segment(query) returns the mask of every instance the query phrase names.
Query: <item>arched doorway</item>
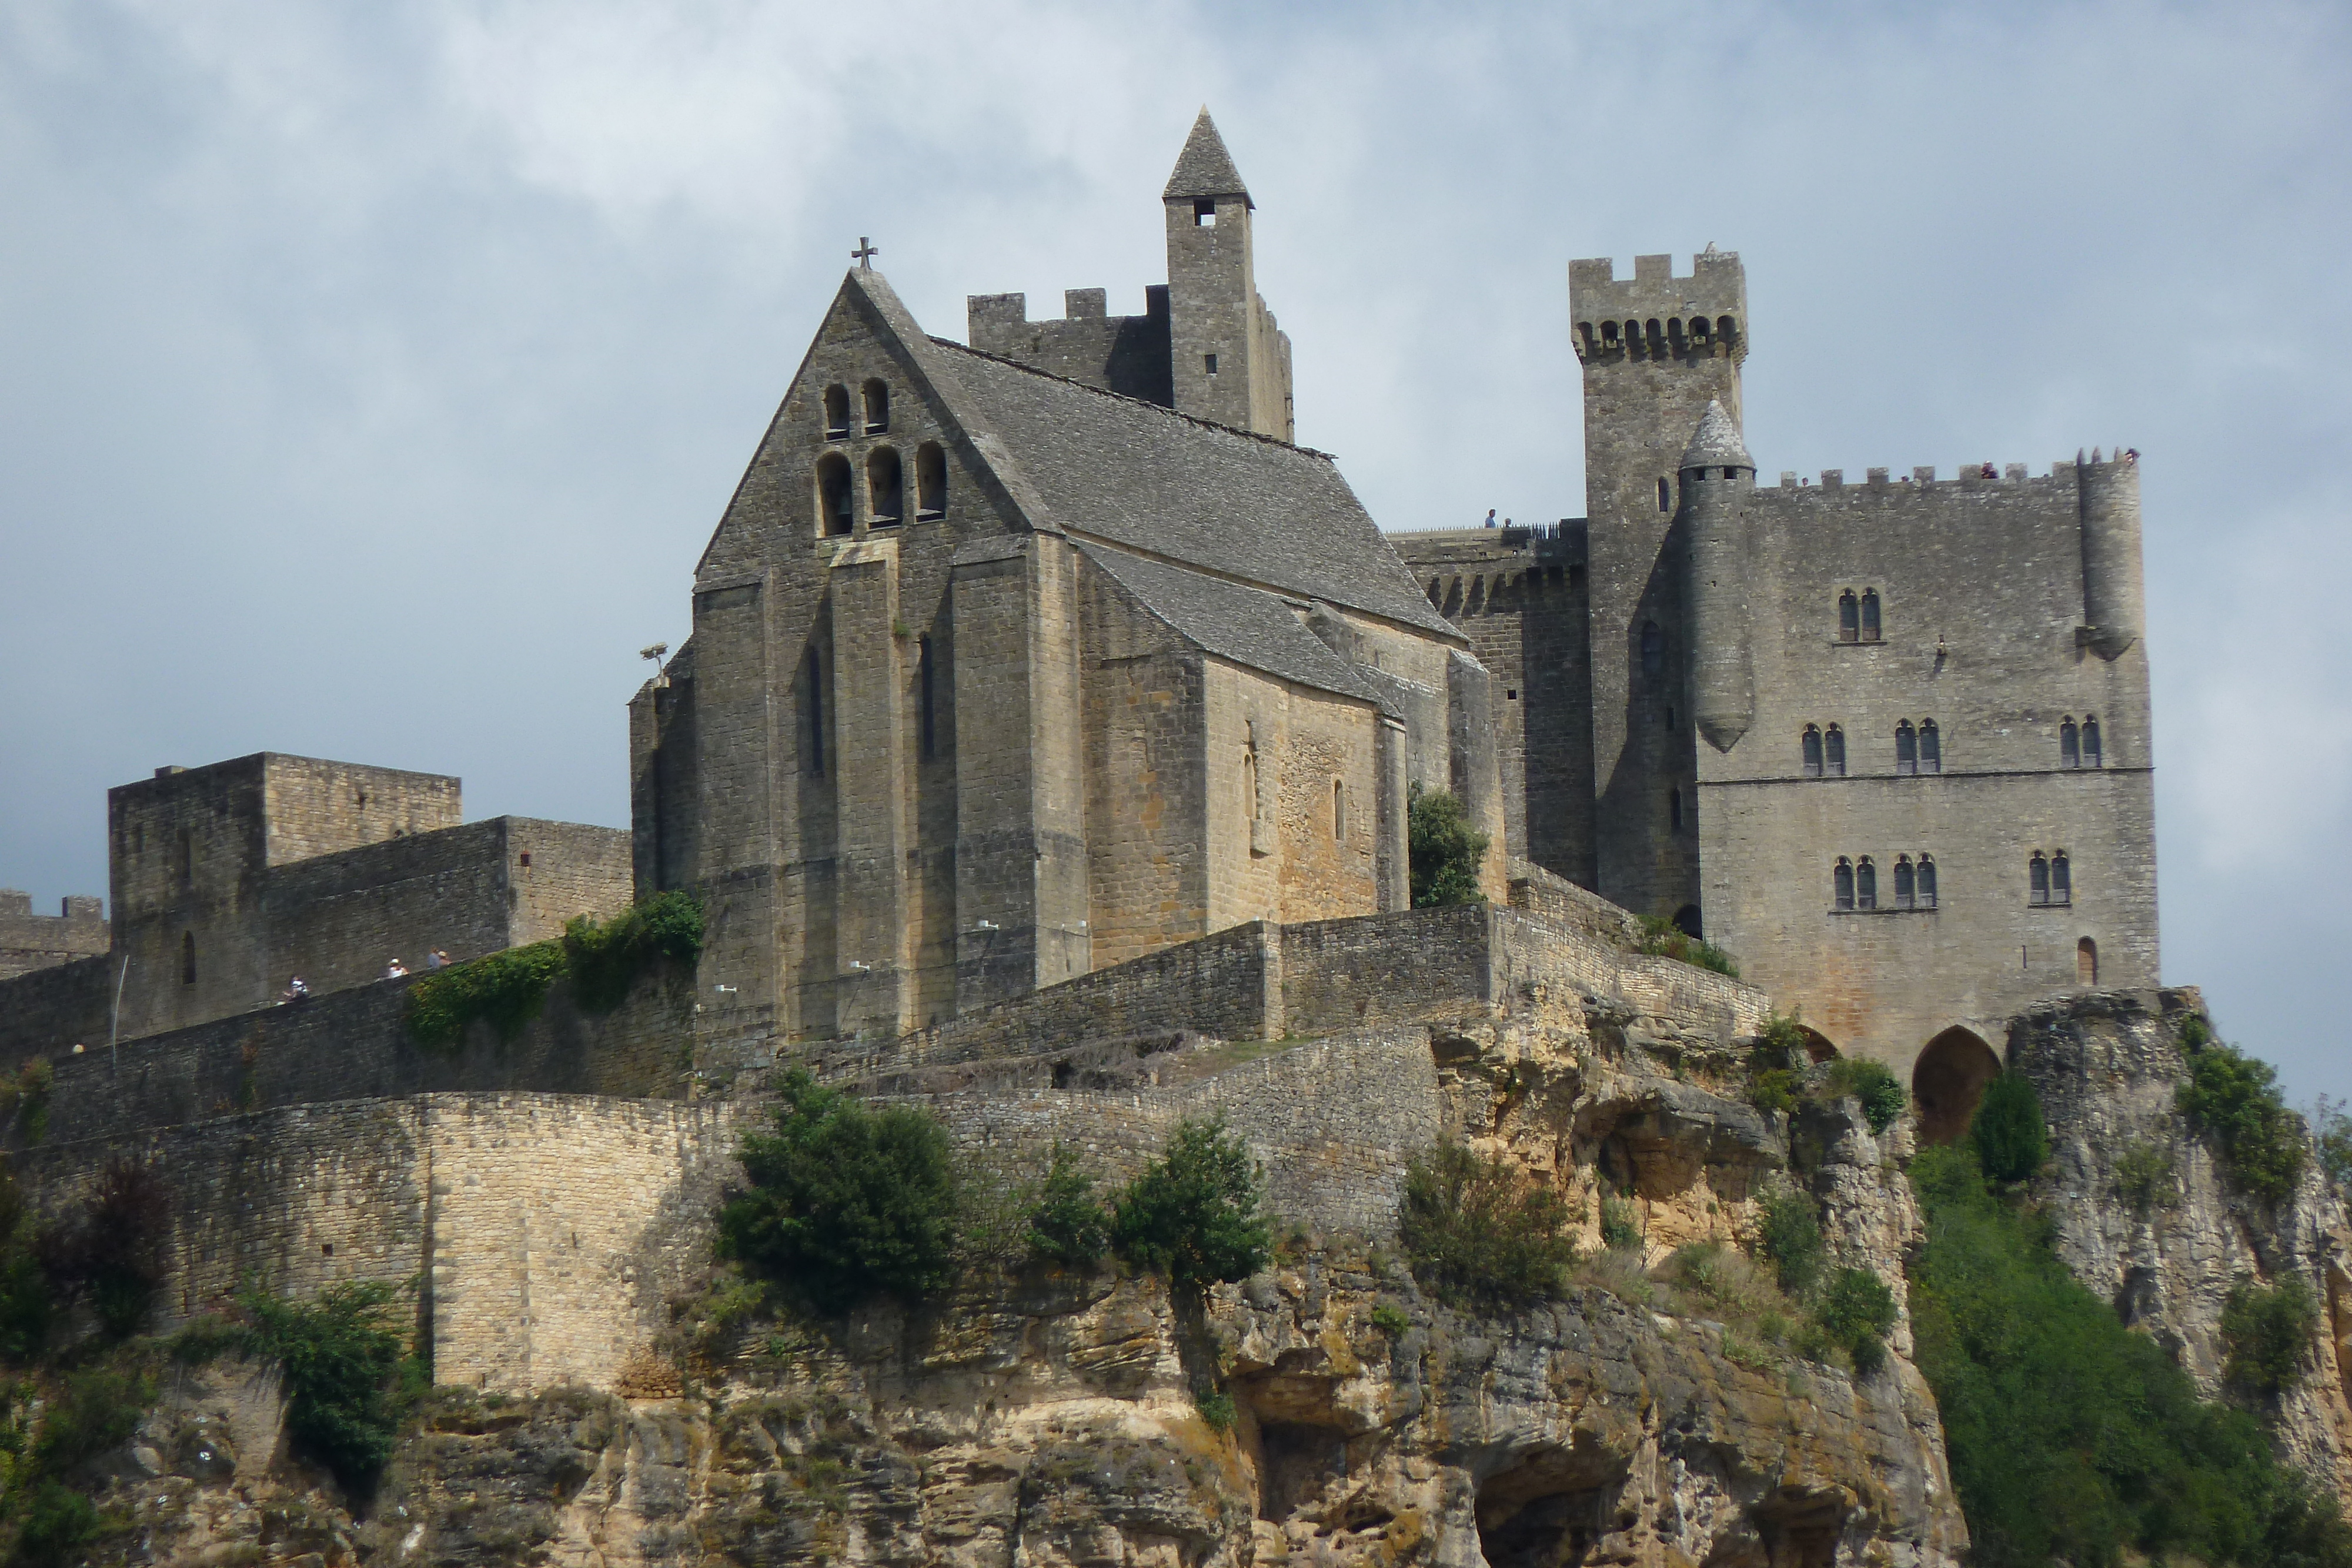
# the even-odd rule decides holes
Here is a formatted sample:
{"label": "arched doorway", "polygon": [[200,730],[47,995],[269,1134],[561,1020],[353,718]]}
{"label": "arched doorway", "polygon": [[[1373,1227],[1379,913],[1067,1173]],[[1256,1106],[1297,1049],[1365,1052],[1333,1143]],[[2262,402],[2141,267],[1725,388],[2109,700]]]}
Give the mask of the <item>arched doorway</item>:
{"label": "arched doorway", "polygon": [[1912,1089],[1920,1116],[1922,1143],[1931,1145],[1951,1144],[1965,1134],[1988,1083],[2002,1071],[1998,1056],[1982,1039],[1965,1027],[1954,1026],[1938,1034],[1923,1049],[1915,1065]]}
{"label": "arched doorway", "polygon": [[1842,1054],[1834,1044],[1825,1036],[1810,1027],[1800,1023],[1798,1027],[1809,1061],[1817,1065],[1836,1060]]}

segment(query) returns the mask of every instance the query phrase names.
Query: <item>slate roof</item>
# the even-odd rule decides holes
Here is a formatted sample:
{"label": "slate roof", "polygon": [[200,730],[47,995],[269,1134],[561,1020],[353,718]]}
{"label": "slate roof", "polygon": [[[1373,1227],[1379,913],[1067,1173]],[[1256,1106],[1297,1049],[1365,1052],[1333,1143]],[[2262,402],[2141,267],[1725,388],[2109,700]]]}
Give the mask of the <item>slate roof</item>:
{"label": "slate roof", "polygon": [[1718,401],[1711,400],[1681,461],[1682,469],[1722,465],[1737,465],[1753,469],[1754,464],[1737,428]]}
{"label": "slate roof", "polygon": [[1345,661],[1301,622],[1297,612],[1279,596],[1097,544],[1082,542],[1076,548],[1171,626],[1209,653],[1301,685],[1378,704],[1378,697]]}
{"label": "slate roof", "polygon": [[940,384],[975,438],[994,436],[992,463],[1040,523],[1098,538],[1127,549],[1164,557],[1275,590],[1422,628],[1456,643],[1461,634],[1432,608],[1412,576],[1326,455],[1194,419],[1145,402],[1102,392],[940,340],[930,340]]}
{"label": "slate roof", "polygon": [[1244,183],[1204,105],[1182,150],[1163,192],[1163,200],[1238,194],[1255,207]]}

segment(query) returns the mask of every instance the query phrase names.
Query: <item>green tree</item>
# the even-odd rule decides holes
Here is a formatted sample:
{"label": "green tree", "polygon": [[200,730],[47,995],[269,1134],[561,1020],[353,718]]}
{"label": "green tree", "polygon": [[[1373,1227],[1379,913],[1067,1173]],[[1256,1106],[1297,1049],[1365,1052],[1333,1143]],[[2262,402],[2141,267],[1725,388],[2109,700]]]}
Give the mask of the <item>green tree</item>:
{"label": "green tree", "polygon": [[354,1281],[328,1286],[312,1302],[297,1303],[263,1292],[247,1292],[238,1302],[253,1323],[251,1347],[280,1362],[288,1397],[288,1433],[309,1455],[327,1466],[348,1488],[358,1489],[370,1482],[394,1450],[397,1419],[391,1392],[404,1346],[398,1318],[402,1291],[389,1281]]}
{"label": "green tree", "polygon": [[1478,871],[1490,840],[1473,827],[1460,801],[1447,790],[1424,791],[1416,784],[1411,792],[1408,811],[1410,889],[1413,907],[1450,906],[1484,902],[1478,884]]}
{"label": "green tree", "polygon": [[1181,1290],[1196,1291],[1211,1283],[1243,1279],[1263,1268],[1271,1257],[1271,1239],[1262,1210],[1262,1182],[1244,1147],[1219,1124],[1187,1120],[1179,1124],[1162,1158],[1140,1173],[1118,1196],[1110,1224],[1111,1244],[1118,1256],[1135,1265],[1166,1274]]}
{"label": "green tree", "polygon": [[1898,1319],[1898,1308],[1891,1289],[1875,1274],[1864,1269],[1848,1268],[1839,1271],[1823,1292],[1817,1312],[1819,1323],[1830,1340],[1846,1350],[1858,1373],[1874,1373],[1885,1361],[1885,1339]]}
{"label": "green tree", "polygon": [[1874,1134],[1884,1134],[1900,1117],[1907,1104],[1907,1095],[1899,1078],[1885,1064],[1866,1058],[1845,1058],[1832,1063],[1825,1076],[1825,1091],[1832,1097],[1852,1096],[1860,1101],[1865,1118]]}
{"label": "green tree", "polygon": [[1567,1233],[1570,1212],[1558,1195],[1500,1155],[1482,1157],[1460,1143],[1447,1139],[1408,1161],[1400,1223],[1400,1240],[1417,1279],[1434,1293],[1449,1301],[1507,1306],[1560,1292],[1578,1257],[1577,1242]]}
{"label": "green tree", "polygon": [[1034,1256],[1070,1265],[1087,1265],[1102,1258],[1109,1247],[1109,1217],[1093,1178],[1080,1167],[1076,1151],[1058,1140],[1053,1146],[1045,1174],[1038,1183],[1026,1211],[1026,1247]]}
{"label": "green tree", "polygon": [[1987,1088],[1970,1125],[1969,1139],[1985,1176],[1996,1182],[2013,1183],[2030,1179],[2050,1157],[2048,1133],[2039,1097],[2031,1082],[2019,1074],[2007,1073],[1996,1078]]}
{"label": "green tree", "polygon": [[2274,1397],[2299,1382],[2317,1329],[2318,1311],[2313,1293],[2302,1279],[2290,1277],[2267,1289],[2246,1281],[2234,1288],[2226,1302],[2219,1329],[2226,1352],[2225,1376],[2231,1384],[2259,1396]]}
{"label": "green tree", "polygon": [[947,1133],[935,1118],[909,1106],[873,1109],[839,1092],[820,1086],[805,1070],[794,1069],[783,1081],[772,1134],[746,1133],[739,1149],[750,1186],[725,1203],[719,1218],[719,1252],[801,1294],[818,1312],[840,1312],[872,1294],[887,1293],[912,1301],[946,1286],[953,1276],[958,1206],[954,1166]]}
{"label": "green tree", "polygon": [[2203,1041],[2189,1056],[2189,1080],[2176,1091],[2176,1107],[2200,1129],[2221,1144],[2233,1178],[2242,1188],[2274,1203],[2290,1195],[2301,1175],[2305,1153],[2300,1120],[2286,1107],[2271,1065],[2200,1030]]}

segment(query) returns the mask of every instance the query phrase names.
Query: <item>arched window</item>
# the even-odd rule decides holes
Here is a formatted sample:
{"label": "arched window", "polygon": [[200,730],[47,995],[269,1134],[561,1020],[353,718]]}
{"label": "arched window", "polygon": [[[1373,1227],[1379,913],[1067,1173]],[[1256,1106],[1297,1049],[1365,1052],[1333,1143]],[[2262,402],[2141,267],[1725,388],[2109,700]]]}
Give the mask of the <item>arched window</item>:
{"label": "arched window", "polygon": [[825,755],[824,695],[821,662],[816,651],[811,648],[805,659],[803,685],[803,709],[806,725],[806,745],[804,755],[809,776],[821,779],[825,775]]}
{"label": "arched window", "polygon": [[1619,324],[1612,319],[1601,323],[1601,340],[1605,348],[1614,348],[1618,346],[1619,337]]}
{"label": "arched window", "polygon": [[184,932],[181,946],[181,977],[183,985],[194,985],[197,979],[197,966],[195,942],[192,932]]}
{"label": "arched window", "polygon": [[1838,637],[1841,642],[1853,643],[1859,640],[1859,601],[1850,590],[1841,593],[1838,601]]}
{"label": "arched window", "polygon": [[1855,907],[1859,910],[1872,910],[1875,908],[1876,882],[1874,866],[1871,857],[1864,856],[1858,860],[1855,872]]}
{"label": "arched window", "polygon": [[1816,726],[1806,725],[1801,739],[1801,766],[1803,776],[1809,778],[1820,778],[1823,770],[1823,755],[1822,737]]}
{"label": "arched window", "polygon": [[927,442],[919,446],[917,457],[918,520],[936,519],[944,517],[947,504],[948,474],[943,451],[938,444]]}
{"label": "arched window", "polygon": [[1661,322],[1656,319],[1649,319],[1645,324],[1645,331],[1649,345],[1654,351],[1663,346],[1664,335]]}
{"label": "arched window", "polygon": [[1839,726],[1832,724],[1827,728],[1824,738],[1825,771],[1828,777],[1844,777],[1846,773],[1846,756],[1845,738]]}
{"label": "arched window", "polygon": [[828,453],[818,460],[816,473],[819,533],[825,536],[845,535],[852,531],[853,513],[851,474],[848,460],[838,453]]}
{"label": "arched window", "polygon": [[1881,615],[1879,597],[1874,590],[1865,590],[1862,596],[1860,607],[1861,642],[1876,643],[1881,640]]}
{"label": "arched window", "polygon": [[2035,905],[2047,904],[2050,901],[2050,869],[2048,860],[2037,850],[2031,856],[2029,862],[2029,904]]}
{"label": "arched window", "polygon": [[2080,939],[2077,946],[2077,983],[2084,988],[2095,988],[2098,978],[2098,964],[2096,945],[2093,938],[2086,936]]}
{"label": "arched window", "polygon": [[1672,508],[1672,500],[1670,482],[1666,477],[1661,476],[1657,481],[1657,494],[1658,510],[1662,513],[1671,512]]}
{"label": "arched window", "polygon": [[936,754],[935,671],[931,639],[927,635],[918,639],[918,660],[920,755],[927,759]]}
{"label": "arched window", "polygon": [[867,461],[870,515],[870,525],[876,527],[895,526],[903,521],[904,491],[902,465],[898,454],[890,448],[883,447],[871,452]]}
{"label": "arched window", "polygon": [[2095,716],[2086,716],[2083,723],[2081,734],[2082,766],[2096,769],[2104,765],[2099,725]]}
{"label": "arched window", "polygon": [[1691,319],[1688,329],[1693,348],[1704,349],[1708,346],[1710,325],[1707,318],[1696,317]]}
{"label": "arched window", "polygon": [[1684,817],[1682,795],[1678,788],[1670,788],[1668,797],[1670,829],[1678,831],[1682,829]]}
{"label": "arched window", "polygon": [[867,380],[863,388],[862,396],[865,427],[865,433],[869,435],[882,434],[887,430],[889,422],[889,393],[887,386],[880,379]]}
{"label": "arched window", "polygon": [[1940,773],[1940,739],[1938,727],[1932,718],[1921,720],[1918,731],[1918,768],[1921,773],[1931,774]]}
{"label": "arched window", "polygon": [[847,439],[851,434],[849,395],[845,387],[837,384],[827,387],[824,393],[824,409],[826,440]]}
{"label": "arched window", "polygon": [[1906,910],[1915,907],[1916,893],[1916,871],[1907,856],[1898,855],[1894,870],[1894,907],[1899,910]]}
{"label": "arched window", "polygon": [[1664,635],[1654,621],[1643,622],[1640,636],[1640,657],[1643,673],[1647,677],[1656,678],[1664,673]]}
{"label": "arched window", "polygon": [[1727,345],[1735,335],[1736,326],[1733,317],[1727,315],[1718,318],[1717,324],[1717,335]]}
{"label": "arched window", "polygon": [[1849,861],[1843,856],[1836,861],[1833,872],[1833,908],[1842,911],[1851,911],[1854,906],[1855,894],[1853,870]]}
{"label": "arched window", "polygon": [[1345,785],[1342,781],[1335,780],[1332,787],[1331,825],[1334,842],[1344,844],[1348,831]]}
{"label": "arched window", "polygon": [[1895,735],[1895,771],[1898,775],[1916,775],[1918,770],[1916,734],[1908,720],[1898,721]]}
{"label": "arched window", "polygon": [[1924,853],[1920,856],[1916,870],[1916,908],[1930,909],[1937,907],[1937,867],[1931,857]]}
{"label": "arched window", "polygon": [[2064,851],[2053,852],[2050,862],[2050,902],[2053,904],[2071,904],[2071,870],[2069,858]]}
{"label": "arched window", "polygon": [[2075,768],[2081,766],[2077,727],[2070,715],[2063,719],[2059,732],[2062,768]]}

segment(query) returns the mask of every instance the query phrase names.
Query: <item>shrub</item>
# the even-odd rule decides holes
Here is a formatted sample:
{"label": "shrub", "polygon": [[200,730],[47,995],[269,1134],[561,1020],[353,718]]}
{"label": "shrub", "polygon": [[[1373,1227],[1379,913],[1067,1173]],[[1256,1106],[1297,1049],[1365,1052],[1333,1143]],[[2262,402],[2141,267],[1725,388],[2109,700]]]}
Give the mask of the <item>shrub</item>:
{"label": "shrub", "polygon": [[1604,1247],[1614,1251],[1629,1251],[1641,1249],[1643,1241],[1635,1209],[1629,1200],[1604,1197],[1600,1207],[1600,1232]]}
{"label": "shrub", "polygon": [[1870,1059],[1842,1059],[1832,1063],[1825,1075],[1824,1092],[1832,1097],[1852,1096],[1860,1102],[1865,1117],[1874,1134],[1885,1134],[1907,1106],[1907,1095],[1898,1077],[1884,1064]]}
{"label": "shrub", "polygon": [[1400,1239],[1417,1281],[1446,1301],[1507,1306],[1559,1293],[1578,1259],[1577,1244],[1568,1230],[1571,1214],[1558,1195],[1500,1155],[1484,1156],[1449,1139],[1408,1161],[1400,1223]]}
{"label": "shrub", "polygon": [[18,1531],[13,1561],[31,1568],[55,1568],[77,1555],[76,1550],[100,1534],[102,1521],[94,1504],[87,1498],[54,1479],[43,1479],[34,1487]]}
{"label": "shrub", "polygon": [[1370,1322],[1374,1328],[1392,1337],[1402,1337],[1412,1326],[1410,1318],[1402,1310],[1391,1303],[1382,1302],[1375,1305],[1370,1314]]}
{"label": "shrub", "polygon": [[277,1360],[283,1369],[289,1435],[298,1445],[354,1490],[371,1481],[392,1452],[397,1429],[393,1385],[402,1362],[404,1337],[399,1329],[400,1289],[387,1281],[355,1281],[329,1286],[311,1301],[299,1304],[257,1291],[239,1298],[251,1323],[250,1349]]}
{"label": "shrub", "polygon": [[1850,1268],[1840,1270],[1829,1282],[1817,1311],[1817,1319],[1827,1338],[1848,1354],[1857,1372],[1867,1375],[1883,1366],[1885,1357],[1885,1338],[1898,1320],[1898,1309],[1891,1289],[1875,1274],[1864,1269]]}
{"label": "shrub", "polygon": [[701,907],[688,893],[671,891],[636,904],[602,925],[583,916],[568,922],[562,941],[567,968],[573,981],[575,998],[583,1012],[606,1013],[621,1005],[638,978],[662,962],[690,966],[699,956],[705,935]]}
{"label": "shrub", "polygon": [[2219,1330],[2226,1351],[2225,1377],[2231,1385],[2260,1396],[2275,1397],[2299,1382],[2318,1326],[2318,1312],[2312,1291],[2301,1279],[2291,1277],[2268,1289],[2247,1282],[2235,1287],[2226,1301]]}
{"label": "shrub", "polygon": [[1087,1265],[1100,1260],[1109,1248],[1109,1216],[1097,1191],[1096,1181],[1080,1168],[1076,1151],[1057,1140],[1051,1152],[1047,1168],[1026,1208],[1026,1247],[1036,1257],[1068,1265]]}
{"label": "shrub", "polygon": [[1474,829],[1459,800],[1445,790],[1424,791],[1416,784],[1410,793],[1408,813],[1410,892],[1413,907],[1450,906],[1485,902],[1478,885],[1479,867],[1489,845],[1489,837]]}
{"label": "shrub", "polygon": [[1787,1069],[1773,1069],[1756,1075],[1751,1082],[1748,1096],[1750,1103],[1759,1110],[1770,1113],[1789,1113],[1795,1110],[1802,1085],[1802,1079],[1797,1071]]}
{"label": "shrub", "polygon": [[2199,1401],[2192,1382],[2148,1336],[2127,1330],[2109,1305],[2077,1284],[2051,1249],[2046,1222],[1992,1197],[1969,1144],[1922,1151],[1910,1170],[1927,1220],[1927,1238],[1913,1266],[1911,1304],[1918,1360],[1942,1411],[1951,1475],[1972,1537],[1971,1560],[1986,1568],[2040,1568],[2057,1560],[2087,1566],[2131,1560],[2342,1565],[2352,1563],[2352,1542],[2332,1503],[2279,1464],[2260,1422],[2248,1413]]}
{"label": "shrub", "polygon": [[2168,1149],[2142,1139],[2130,1143],[2116,1155],[2114,1166],[2117,1193],[2136,1214],[2145,1216],[2151,1208],[2174,1205],[2179,1197],[2173,1155]]}
{"label": "shrub", "polygon": [[1643,915],[1638,917],[1642,935],[1637,947],[1645,955],[1664,956],[1737,979],[1739,972],[1737,963],[1728,954],[1698,937],[1691,936],[1668,918]]}
{"label": "shrub", "polygon": [[54,1086],[54,1068],[46,1059],[33,1059],[21,1064],[14,1080],[0,1080],[0,1116],[14,1115],[19,1117],[26,1145],[38,1145],[46,1136],[48,1108]]}
{"label": "shrub", "polygon": [[1810,1292],[1819,1277],[1824,1249],[1814,1203],[1809,1196],[1792,1188],[1782,1188],[1769,1195],[1764,1201],[1759,1242],[1765,1257],[1773,1264],[1780,1288],[1793,1297]]}
{"label": "shrub", "polygon": [[142,1327],[166,1270],[164,1248],[169,1228],[169,1198],[163,1183],[150,1167],[118,1158],[105,1168],[91,1201],[78,1223],[58,1226],[43,1232],[36,1245],[42,1269],[57,1290],[88,1303],[104,1333],[120,1340]]}
{"label": "shrub", "polygon": [[2352,1186],[2352,1115],[2347,1115],[2346,1102],[2319,1095],[2310,1118],[2314,1152],[2322,1169],[2329,1180],[2340,1187]]}
{"label": "shrub", "polygon": [[137,1427],[156,1394],[156,1383],[139,1364],[117,1359],[96,1361],[67,1375],[43,1415],[32,1456],[45,1472],[56,1475],[124,1442]]}
{"label": "shrub", "polygon": [[1219,1124],[1188,1120],[1179,1124],[1163,1157],[1139,1175],[1118,1196],[1109,1228],[1113,1250],[1130,1264],[1165,1273],[1179,1289],[1194,1291],[1213,1282],[1244,1279],[1265,1266],[1271,1257],[1271,1238],[1262,1210],[1262,1184],[1244,1147]]}
{"label": "shrub", "polygon": [[509,949],[426,974],[411,984],[405,1004],[405,1022],[412,1040],[425,1049],[453,1050],[460,1044],[467,1028],[477,1019],[488,1022],[501,1040],[512,1040],[541,1009],[549,986],[564,972],[565,957],[561,941],[548,941]]}
{"label": "shrub", "polygon": [[2243,1189],[2275,1204],[2290,1195],[2301,1175],[2305,1153],[2300,1121],[2286,1107],[2271,1066],[2220,1040],[2209,1039],[2189,1057],[2189,1081],[2176,1091],[2176,1106],[2197,1128],[2220,1142],[2234,1181]]}
{"label": "shrub", "polygon": [[1969,1140],[1984,1176],[1994,1182],[2012,1183],[2029,1180],[2049,1158],[2050,1149],[2046,1126],[2038,1094],[2030,1082],[2019,1074],[2010,1073],[1996,1077],[1987,1088],[1970,1125]]}
{"label": "shrub", "polygon": [[730,1197],[719,1218],[719,1251],[800,1295],[819,1312],[837,1312],[877,1292],[914,1300],[948,1284],[953,1273],[957,1192],[948,1135],[935,1118],[910,1107],[869,1108],[836,1091],[818,1086],[805,1070],[794,1069],[783,1081],[772,1134],[746,1133],[739,1149],[751,1186]]}
{"label": "shrub", "polygon": [[1217,1389],[1204,1381],[1195,1385],[1193,1394],[1195,1407],[1204,1424],[1213,1430],[1222,1433],[1231,1430],[1237,1417],[1236,1406],[1230,1394]]}

